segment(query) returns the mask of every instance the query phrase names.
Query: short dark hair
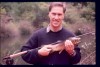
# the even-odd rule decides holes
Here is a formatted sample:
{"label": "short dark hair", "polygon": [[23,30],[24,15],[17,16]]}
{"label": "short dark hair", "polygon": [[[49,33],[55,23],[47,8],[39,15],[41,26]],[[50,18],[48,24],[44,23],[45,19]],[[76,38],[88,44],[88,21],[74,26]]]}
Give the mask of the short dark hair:
{"label": "short dark hair", "polygon": [[49,6],[49,11],[51,11],[52,7],[57,6],[63,7],[63,11],[65,14],[66,8],[66,3],[64,2],[51,2]]}

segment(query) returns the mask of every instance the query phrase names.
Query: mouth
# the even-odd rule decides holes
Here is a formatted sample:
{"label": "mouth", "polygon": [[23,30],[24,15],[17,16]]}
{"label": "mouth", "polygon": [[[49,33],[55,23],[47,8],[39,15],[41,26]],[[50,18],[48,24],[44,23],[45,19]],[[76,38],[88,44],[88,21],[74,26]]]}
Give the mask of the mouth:
{"label": "mouth", "polygon": [[52,23],[57,24],[60,22],[55,21]]}
{"label": "mouth", "polygon": [[59,26],[59,22],[57,21],[53,21],[53,25],[55,26]]}

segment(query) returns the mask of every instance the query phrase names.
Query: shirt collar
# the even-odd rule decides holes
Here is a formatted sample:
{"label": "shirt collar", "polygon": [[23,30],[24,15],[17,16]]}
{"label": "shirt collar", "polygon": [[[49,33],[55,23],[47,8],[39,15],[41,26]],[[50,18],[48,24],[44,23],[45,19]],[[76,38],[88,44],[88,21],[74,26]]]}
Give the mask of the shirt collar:
{"label": "shirt collar", "polygon": [[[50,23],[47,27],[46,33],[47,31],[47,33],[51,31],[50,30],[52,31],[52,27],[50,27]],[[57,29],[59,30],[55,32],[57,32],[61,30],[62,28],[62,24],[59,29]],[[53,30],[53,32],[54,32],[54,31]]]}

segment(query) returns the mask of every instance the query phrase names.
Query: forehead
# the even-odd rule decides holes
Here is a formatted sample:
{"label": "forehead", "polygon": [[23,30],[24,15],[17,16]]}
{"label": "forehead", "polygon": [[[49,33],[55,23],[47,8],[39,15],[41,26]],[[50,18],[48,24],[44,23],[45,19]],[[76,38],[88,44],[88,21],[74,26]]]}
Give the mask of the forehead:
{"label": "forehead", "polygon": [[54,8],[53,6],[50,12],[57,13],[63,13],[63,7],[58,6],[54,6]]}

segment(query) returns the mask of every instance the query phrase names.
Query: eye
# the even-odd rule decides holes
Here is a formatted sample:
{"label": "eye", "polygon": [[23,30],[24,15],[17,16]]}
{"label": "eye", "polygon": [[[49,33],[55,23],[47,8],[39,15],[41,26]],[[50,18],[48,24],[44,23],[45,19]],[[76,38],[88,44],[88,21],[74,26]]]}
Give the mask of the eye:
{"label": "eye", "polygon": [[61,16],[63,14],[58,14],[58,16]]}
{"label": "eye", "polygon": [[52,15],[56,15],[56,13],[52,13]]}

